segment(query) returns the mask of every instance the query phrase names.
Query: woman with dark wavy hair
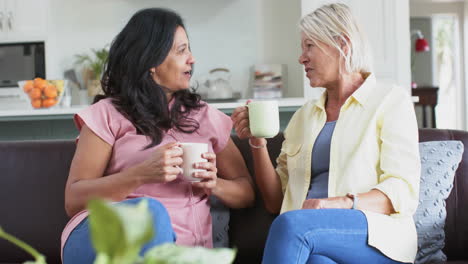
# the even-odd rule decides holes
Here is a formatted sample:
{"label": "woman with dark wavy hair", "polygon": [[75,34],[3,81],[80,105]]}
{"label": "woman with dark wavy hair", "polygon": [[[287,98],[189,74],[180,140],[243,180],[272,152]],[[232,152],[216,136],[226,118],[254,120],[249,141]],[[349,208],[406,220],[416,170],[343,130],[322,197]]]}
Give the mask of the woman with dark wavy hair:
{"label": "woman with dark wavy hair", "polygon": [[[96,256],[90,241],[86,205],[91,198],[98,197],[121,203],[133,204],[143,199],[147,200],[154,219],[154,226],[157,236],[145,246],[144,250],[161,243],[172,242],[182,245],[212,247],[212,233],[209,198],[212,194],[227,206],[235,208],[245,207],[253,203],[254,197],[251,178],[239,151],[230,138],[232,125],[229,117],[200,100],[200,96],[189,89],[194,62],[183,22],[179,15],[166,9],[153,8],[138,11],[114,40],[110,48],[109,57],[101,83],[105,94],[97,97],[94,104],[75,115],[74,120],[80,132],[65,191],[65,208],[71,219],[63,231],[62,238],[63,259],[65,264],[76,263],[91,263]],[[196,168],[205,170],[194,174],[201,182],[188,182],[179,177],[182,154],[179,142],[199,142],[208,144],[210,151],[201,156],[208,161],[195,164]]]}

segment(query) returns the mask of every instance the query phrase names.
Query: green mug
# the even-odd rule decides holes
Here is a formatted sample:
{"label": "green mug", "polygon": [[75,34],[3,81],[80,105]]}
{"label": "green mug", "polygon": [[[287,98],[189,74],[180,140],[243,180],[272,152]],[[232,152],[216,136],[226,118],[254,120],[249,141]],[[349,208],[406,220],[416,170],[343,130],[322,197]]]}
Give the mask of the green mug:
{"label": "green mug", "polygon": [[279,116],[278,103],[275,101],[254,101],[247,104],[249,115],[249,124],[251,133],[254,137],[261,138],[271,138],[277,135],[279,131]]}

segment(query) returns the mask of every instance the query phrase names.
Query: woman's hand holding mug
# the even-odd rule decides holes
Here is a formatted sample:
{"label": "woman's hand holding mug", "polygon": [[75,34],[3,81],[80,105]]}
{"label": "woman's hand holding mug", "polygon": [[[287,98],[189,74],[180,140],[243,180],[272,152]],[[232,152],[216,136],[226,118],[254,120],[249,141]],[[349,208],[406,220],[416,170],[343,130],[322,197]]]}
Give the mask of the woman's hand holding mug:
{"label": "woman's hand holding mug", "polygon": [[201,181],[195,181],[192,183],[194,187],[205,189],[204,190],[206,194],[211,195],[213,191],[217,184],[217,176],[216,157],[216,153],[207,152],[202,154],[202,158],[206,159],[206,162],[199,162],[194,164],[194,168],[200,170],[193,173],[192,177],[199,179]]}
{"label": "woman's hand holding mug", "polygon": [[134,174],[140,176],[143,184],[154,183],[163,183],[170,182],[176,179],[181,172],[180,166],[183,162],[182,156],[183,152],[181,148],[181,144],[177,142],[173,142],[164,145],[156,149],[149,158],[140,164],[136,168],[137,172]]}
{"label": "woman's hand holding mug", "polygon": [[237,134],[240,139],[252,138],[253,136],[251,133],[250,128],[249,121],[250,123],[249,117],[249,113],[248,109],[247,105],[251,102],[251,100],[248,100],[246,104],[248,104],[245,106],[240,106],[236,108],[233,112],[231,116],[231,120],[233,121],[233,125],[235,130]]}
{"label": "woman's hand holding mug", "polygon": [[240,139],[249,139],[249,144],[254,148],[263,148],[266,144],[265,138],[271,138],[277,135],[279,131],[279,113],[277,101],[260,101],[252,102],[248,100],[245,106],[236,107],[231,117],[235,131]]}
{"label": "woman's hand holding mug", "polygon": [[209,195],[211,194],[213,189],[216,187],[217,179],[216,154],[209,151],[207,143],[180,143],[180,147],[183,152],[182,159],[183,161],[180,167],[182,172],[183,179],[186,181],[191,182],[194,187],[201,188]]}

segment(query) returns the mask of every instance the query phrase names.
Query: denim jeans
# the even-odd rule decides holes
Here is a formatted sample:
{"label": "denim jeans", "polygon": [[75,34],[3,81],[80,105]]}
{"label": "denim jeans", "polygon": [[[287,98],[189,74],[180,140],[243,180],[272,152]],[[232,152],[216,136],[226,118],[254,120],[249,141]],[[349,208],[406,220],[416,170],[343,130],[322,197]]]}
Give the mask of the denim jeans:
{"label": "denim jeans", "polygon": [[300,264],[304,263],[323,264],[347,264],[379,263],[387,264],[400,263],[389,258],[373,247],[367,244],[368,233],[366,216],[360,211],[348,209],[306,209],[292,211],[281,214],[274,221],[271,226],[267,240],[263,258],[263,264]]}
{"label": "denim jeans", "polygon": [[[64,245],[63,254],[63,264],[90,264],[94,261],[96,254],[91,242],[90,237],[88,218],[85,218],[72,232]],[[122,204],[136,204],[144,199],[148,201],[148,207],[153,217],[154,229],[156,236],[144,246],[140,253],[142,255],[149,249],[157,245],[169,242],[175,242],[176,238],[175,233],[172,228],[170,219],[166,209],[159,201],[149,198],[134,198],[136,199],[131,199],[120,202]]]}

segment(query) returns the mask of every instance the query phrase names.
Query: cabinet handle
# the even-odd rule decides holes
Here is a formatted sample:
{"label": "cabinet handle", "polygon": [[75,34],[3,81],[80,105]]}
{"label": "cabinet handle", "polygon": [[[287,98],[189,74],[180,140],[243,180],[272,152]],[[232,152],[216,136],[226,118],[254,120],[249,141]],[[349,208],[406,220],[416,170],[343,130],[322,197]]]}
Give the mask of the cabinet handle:
{"label": "cabinet handle", "polygon": [[8,17],[8,24],[9,30],[12,30],[13,18],[12,12],[9,12]]}
{"label": "cabinet handle", "polygon": [[4,16],[3,12],[0,12],[0,31],[3,31],[3,22]]}

